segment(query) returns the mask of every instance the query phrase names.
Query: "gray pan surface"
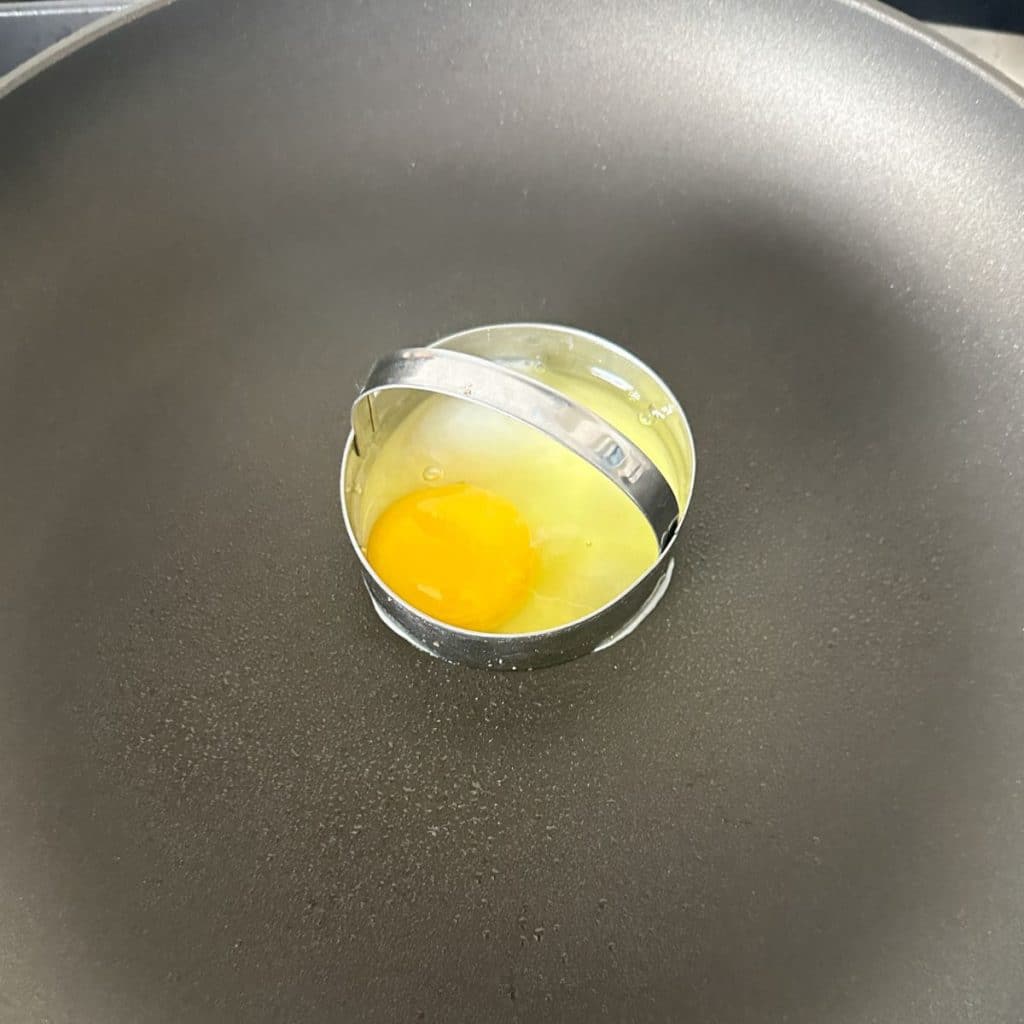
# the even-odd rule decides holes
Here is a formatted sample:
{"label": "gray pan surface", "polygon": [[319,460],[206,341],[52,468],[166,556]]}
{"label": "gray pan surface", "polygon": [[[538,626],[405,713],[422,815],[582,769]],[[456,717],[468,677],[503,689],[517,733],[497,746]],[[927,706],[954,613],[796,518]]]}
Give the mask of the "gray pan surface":
{"label": "gray pan surface", "polygon": [[[0,1022],[92,1023],[390,1021],[1010,1022],[1024,1020],[1024,109],[1011,88],[881,9],[824,0],[547,3],[178,0],[83,48],[0,99]],[[350,399],[374,355],[475,324],[520,318],[572,323],[626,344],[667,378],[692,418],[702,470],[672,590],[644,628],[610,652],[535,675],[494,675],[433,663],[385,631],[370,609],[342,529],[335,484]]]}

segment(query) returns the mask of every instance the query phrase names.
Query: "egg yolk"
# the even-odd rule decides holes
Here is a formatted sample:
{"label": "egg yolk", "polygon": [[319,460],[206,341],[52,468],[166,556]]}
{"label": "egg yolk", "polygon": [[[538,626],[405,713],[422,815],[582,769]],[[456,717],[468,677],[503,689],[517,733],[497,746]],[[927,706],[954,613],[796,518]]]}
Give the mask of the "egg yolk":
{"label": "egg yolk", "polygon": [[487,490],[464,483],[419,489],[398,499],[381,514],[371,530],[366,549],[368,561],[386,585],[400,597],[427,615],[454,626],[475,631],[492,631],[520,608],[529,595],[536,561],[529,530],[513,504]]}

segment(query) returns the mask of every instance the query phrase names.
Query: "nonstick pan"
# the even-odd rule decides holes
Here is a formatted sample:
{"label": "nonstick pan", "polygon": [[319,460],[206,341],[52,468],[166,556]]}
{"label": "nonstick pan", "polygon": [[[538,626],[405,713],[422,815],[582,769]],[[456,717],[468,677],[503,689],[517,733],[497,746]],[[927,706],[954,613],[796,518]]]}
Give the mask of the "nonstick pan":
{"label": "nonstick pan", "polygon": [[[545,3],[178,0],[99,38],[27,80],[8,80],[0,109],[0,1014],[2,1022],[581,1021],[1000,1022],[1024,1020],[1024,107],[1013,87],[884,8],[835,0]],[[526,320],[571,324],[623,344],[661,374],[688,410],[702,468],[668,596],[637,632],[609,651],[534,674],[494,674],[433,661],[385,630],[365,598],[336,500],[350,402],[374,357],[481,323]]]}

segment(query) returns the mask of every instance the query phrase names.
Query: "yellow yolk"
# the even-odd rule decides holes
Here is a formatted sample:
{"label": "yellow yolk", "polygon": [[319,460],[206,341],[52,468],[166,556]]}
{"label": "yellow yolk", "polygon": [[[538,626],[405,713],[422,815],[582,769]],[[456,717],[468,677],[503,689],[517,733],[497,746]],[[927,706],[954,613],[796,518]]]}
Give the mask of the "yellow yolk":
{"label": "yellow yolk", "polygon": [[460,483],[439,487],[419,489],[396,500],[385,509],[372,528],[366,548],[368,561],[386,585],[403,599],[431,617],[460,628],[484,632],[493,630],[521,607],[530,593],[536,561],[529,530],[513,503],[479,487]]}

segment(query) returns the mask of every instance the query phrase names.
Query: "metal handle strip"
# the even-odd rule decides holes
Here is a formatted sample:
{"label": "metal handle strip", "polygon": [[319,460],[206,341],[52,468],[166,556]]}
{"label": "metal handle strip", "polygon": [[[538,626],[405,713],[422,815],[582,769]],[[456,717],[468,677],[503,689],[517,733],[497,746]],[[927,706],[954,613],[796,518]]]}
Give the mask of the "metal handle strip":
{"label": "metal handle strip", "polygon": [[403,389],[425,391],[473,402],[533,427],[578,455],[622,490],[642,512],[656,535],[660,550],[665,550],[677,530],[680,510],[677,497],[663,474],[643,450],[600,416],[547,385],[510,368],[478,356],[433,347],[401,349],[378,360],[352,408],[352,423],[357,452],[367,450],[361,440],[378,428],[373,419],[372,396],[385,390]]}

